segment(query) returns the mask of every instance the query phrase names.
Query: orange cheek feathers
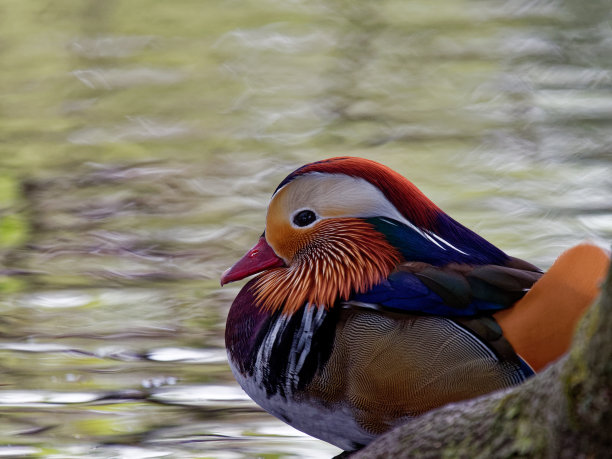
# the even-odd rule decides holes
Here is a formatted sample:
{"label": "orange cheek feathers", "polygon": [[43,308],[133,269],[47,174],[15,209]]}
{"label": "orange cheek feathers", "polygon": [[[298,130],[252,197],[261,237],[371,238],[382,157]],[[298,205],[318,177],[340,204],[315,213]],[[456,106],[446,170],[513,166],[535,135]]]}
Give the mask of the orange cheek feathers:
{"label": "orange cheek feathers", "polygon": [[268,221],[266,228],[266,239],[277,255],[285,260],[288,265],[296,254],[304,245],[308,243],[309,236],[313,229],[299,231],[292,227],[288,222]]}
{"label": "orange cheek feathers", "polygon": [[363,292],[382,281],[401,260],[400,255],[373,226],[357,218],[341,218],[335,219],[323,220],[303,232],[289,226],[276,225],[267,228],[268,241],[278,255],[290,260],[287,267],[271,269],[262,274],[254,286],[255,295],[261,307],[267,310],[276,310],[281,309],[288,314],[295,312],[307,302],[317,306],[332,307],[338,299],[347,299],[352,292]]}

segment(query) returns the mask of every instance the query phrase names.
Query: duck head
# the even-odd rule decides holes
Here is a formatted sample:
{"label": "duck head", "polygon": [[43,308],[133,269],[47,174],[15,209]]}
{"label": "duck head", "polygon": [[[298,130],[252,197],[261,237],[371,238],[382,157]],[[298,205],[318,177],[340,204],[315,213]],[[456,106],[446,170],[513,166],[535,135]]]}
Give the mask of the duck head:
{"label": "duck head", "polygon": [[[506,257],[503,253],[446,215],[409,181],[389,168],[373,161],[360,158],[339,157],[308,164],[296,170],[283,180],[274,193],[268,208],[265,231],[255,246],[221,276],[221,285],[262,272],[252,286],[257,302],[263,309],[291,314],[306,303],[317,306],[331,307],[339,300],[347,300],[352,293],[363,293],[384,280],[402,261],[421,261],[440,264],[471,258],[489,263],[491,256]],[[469,244],[480,246],[473,256],[467,250]]]}

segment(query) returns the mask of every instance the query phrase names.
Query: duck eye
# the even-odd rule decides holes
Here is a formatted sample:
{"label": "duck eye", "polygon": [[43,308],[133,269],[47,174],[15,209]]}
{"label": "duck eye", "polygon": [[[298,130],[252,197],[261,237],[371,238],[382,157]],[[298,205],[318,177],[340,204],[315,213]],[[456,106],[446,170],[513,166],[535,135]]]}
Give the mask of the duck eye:
{"label": "duck eye", "polygon": [[313,211],[309,210],[302,210],[296,214],[293,218],[293,222],[296,226],[300,227],[304,227],[310,224],[316,220],[316,215]]}

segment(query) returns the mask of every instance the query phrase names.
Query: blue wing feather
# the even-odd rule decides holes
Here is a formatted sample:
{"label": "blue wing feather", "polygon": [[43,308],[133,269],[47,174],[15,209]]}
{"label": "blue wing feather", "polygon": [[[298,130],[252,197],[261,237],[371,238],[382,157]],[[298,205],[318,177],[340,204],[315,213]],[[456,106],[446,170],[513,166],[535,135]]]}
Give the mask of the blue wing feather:
{"label": "blue wing feather", "polygon": [[477,299],[473,299],[467,307],[461,308],[450,306],[436,293],[422,283],[416,275],[410,272],[398,271],[393,273],[383,282],[373,287],[368,292],[355,294],[351,299],[359,302],[377,304],[387,309],[412,313],[437,315],[451,317],[470,317],[485,313],[491,313],[506,307],[502,305]]}
{"label": "blue wing feather", "polygon": [[[452,317],[469,317],[485,313],[491,313],[508,307],[512,302],[513,295],[520,297],[524,292],[509,293],[475,279],[459,280],[459,285],[452,286],[453,277],[449,276],[445,279],[435,278],[427,279],[429,273],[406,270],[393,272],[386,280],[372,288],[367,292],[354,295],[353,299],[360,302],[378,304],[384,308],[407,312],[437,315]],[[479,236],[448,217],[444,227],[453,228],[454,233],[448,229],[443,237],[386,217],[366,218],[400,253],[406,261],[427,263],[436,269],[442,269],[449,264],[471,266],[494,265],[503,266],[511,258]],[[439,282],[437,289],[433,289],[435,282]],[[439,295],[446,295],[447,301]],[[454,304],[454,295],[458,295]],[[455,278],[463,275],[458,273]]]}

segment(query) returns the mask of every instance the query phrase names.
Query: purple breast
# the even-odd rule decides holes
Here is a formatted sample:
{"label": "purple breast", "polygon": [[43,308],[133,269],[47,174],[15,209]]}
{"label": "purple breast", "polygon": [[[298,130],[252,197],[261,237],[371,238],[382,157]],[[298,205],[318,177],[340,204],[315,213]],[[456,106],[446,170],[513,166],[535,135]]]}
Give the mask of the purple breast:
{"label": "purple breast", "polygon": [[254,355],[261,340],[261,330],[266,327],[272,315],[263,311],[257,306],[255,298],[251,290],[252,286],[256,280],[256,278],[248,282],[242,289],[234,301],[228,314],[225,333],[225,342],[227,351],[234,362],[243,374],[252,373],[252,366],[254,362]]}

